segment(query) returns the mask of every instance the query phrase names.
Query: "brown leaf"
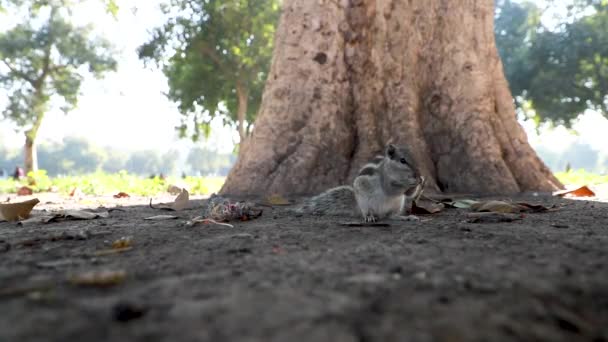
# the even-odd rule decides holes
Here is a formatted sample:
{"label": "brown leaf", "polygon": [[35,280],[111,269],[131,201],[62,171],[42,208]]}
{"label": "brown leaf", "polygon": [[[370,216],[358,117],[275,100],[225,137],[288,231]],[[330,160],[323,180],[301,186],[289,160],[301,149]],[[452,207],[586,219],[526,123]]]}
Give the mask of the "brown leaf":
{"label": "brown leaf", "polygon": [[182,189],[181,193],[177,196],[173,204],[172,203],[172,208],[177,211],[180,211],[184,209],[188,206],[189,200],[189,194],[187,190],[186,189]]}
{"label": "brown leaf", "polygon": [[290,201],[285,198],[279,194],[274,194],[270,196],[267,199],[268,204],[276,206],[289,205],[291,204]]}
{"label": "brown leaf", "polygon": [[26,186],[22,186],[22,187],[18,189],[17,194],[19,196],[28,196],[33,194],[33,190],[30,188]]}
{"label": "brown leaf", "polygon": [[521,219],[521,216],[516,214],[510,213],[488,212],[478,212],[476,213],[469,213],[465,216],[467,216],[467,222],[474,223],[493,223],[506,222],[510,222]]}
{"label": "brown leaf", "polygon": [[82,196],[82,191],[77,187],[76,187],[72,189],[72,190],[69,194],[70,197],[78,197]]}
{"label": "brown leaf", "polygon": [[492,200],[491,201],[481,202],[471,205],[471,209],[478,212],[487,212],[508,213],[518,213],[522,211],[523,207],[517,204],[502,201]]}
{"label": "brown leaf", "polygon": [[32,208],[40,202],[37,198],[23,202],[17,203],[12,203],[0,204],[0,219],[8,221],[17,221],[27,219],[30,215]]}
{"label": "brown leaf", "polygon": [[441,212],[445,207],[442,203],[438,203],[428,200],[421,199],[412,202],[411,214],[433,214]]}
{"label": "brown leaf", "polygon": [[85,286],[106,287],[113,286],[117,285],[123,282],[126,278],[126,272],[122,270],[116,271],[105,270],[103,271],[93,271],[80,274],[70,277],[69,280],[72,284],[76,285]]}
{"label": "brown leaf", "polygon": [[130,195],[124,192],[120,192],[112,196],[115,198],[129,198],[130,196]]}
{"label": "brown leaf", "polygon": [[123,249],[129,247],[131,247],[132,243],[132,238],[130,237],[122,237],[119,239],[115,240],[112,244],[112,248],[115,249]]}
{"label": "brown leaf", "polygon": [[93,252],[93,256],[104,256],[122,253],[134,249],[131,247],[124,247],[122,248],[117,248],[101,250],[97,251],[94,254]]}
{"label": "brown leaf", "polygon": [[105,218],[109,217],[109,212],[104,212],[96,213],[83,210],[63,210],[56,214],[58,218],[74,219],[89,220],[99,218]]}
{"label": "brown leaf", "polygon": [[569,190],[565,190],[559,191],[554,193],[554,196],[565,197],[595,197],[596,195],[592,190],[587,187],[589,186],[583,186],[578,188]]}
{"label": "brown leaf", "polygon": [[54,212],[44,215],[32,217],[29,219],[19,222],[19,224],[24,225],[42,223],[47,223],[56,222],[64,220],[90,220],[100,218],[105,218],[109,217],[109,212],[102,212],[98,213],[81,210],[63,210]]}
{"label": "brown leaf", "polygon": [[168,192],[173,195],[179,195],[182,191],[183,188],[172,184],[168,186],[167,191]]}
{"label": "brown leaf", "polygon": [[535,204],[531,204],[523,202],[517,202],[517,206],[518,205],[522,207],[522,211],[529,212],[545,212],[550,210],[554,210],[556,209],[551,209],[541,205]]}

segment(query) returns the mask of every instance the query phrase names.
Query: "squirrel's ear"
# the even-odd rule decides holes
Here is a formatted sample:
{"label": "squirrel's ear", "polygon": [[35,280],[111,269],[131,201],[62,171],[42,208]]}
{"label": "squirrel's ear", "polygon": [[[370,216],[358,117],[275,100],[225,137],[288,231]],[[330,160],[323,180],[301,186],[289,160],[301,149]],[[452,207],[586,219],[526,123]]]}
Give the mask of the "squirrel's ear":
{"label": "squirrel's ear", "polygon": [[394,156],[396,151],[396,147],[392,144],[388,144],[386,151],[386,153],[389,158],[393,158]]}

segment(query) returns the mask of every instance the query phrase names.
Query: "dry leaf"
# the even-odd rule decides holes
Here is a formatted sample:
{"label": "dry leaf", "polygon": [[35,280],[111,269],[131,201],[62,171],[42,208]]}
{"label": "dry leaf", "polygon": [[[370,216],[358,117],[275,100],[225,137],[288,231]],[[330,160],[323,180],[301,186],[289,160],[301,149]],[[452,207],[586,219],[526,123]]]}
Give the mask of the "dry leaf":
{"label": "dry leaf", "polygon": [[83,193],[82,192],[78,187],[76,187],[72,189],[72,190],[69,194],[70,197],[78,197],[82,196]]}
{"label": "dry leaf", "polygon": [[93,252],[93,256],[104,256],[122,253],[134,249],[131,247],[124,247],[122,248],[118,248],[108,249],[97,251],[94,254]]}
{"label": "dry leaf", "polygon": [[442,211],[445,206],[441,203],[437,203],[429,200],[421,199],[412,202],[411,214],[434,214]]}
{"label": "dry leaf", "polygon": [[42,223],[48,223],[52,221],[57,218],[57,215],[44,215],[40,216],[35,216],[25,220],[18,222],[18,224],[23,226],[31,224]]}
{"label": "dry leaf", "polygon": [[186,189],[182,189],[181,193],[177,196],[173,204],[172,203],[172,208],[177,211],[180,211],[184,209],[188,206],[189,200],[189,194],[187,190]]}
{"label": "dry leaf", "polygon": [[26,186],[22,186],[22,187],[18,189],[17,194],[19,196],[28,196],[33,194],[33,190],[30,188]]}
{"label": "dry leaf", "polygon": [[508,213],[517,213],[521,212],[524,208],[520,205],[496,200],[490,200],[492,201],[481,202],[471,205],[471,209],[478,212],[487,212]]}
{"label": "dry leaf", "polygon": [[121,249],[129,247],[131,247],[132,243],[132,237],[126,236],[128,237],[121,237],[120,239],[116,240],[112,243],[112,248],[115,249]]}
{"label": "dry leaf", "polygon": [[291,204],[287,199],[282,196],[278,194],[273,194],[267,198],[267,202],[271,205],[279,206],[282,205],[289,205]]}
{"label": "dry leaf", "polygon": [[154,216],[145,218],[145,220],[168,220],[175,219],[179,218],[177,216],[169,215],[158,215]]}
{"label": "dry leaf", "polygon": [[168,192],[173,195],[177,195],[181,193],[183,188],[172,184],[168,186],[167,191]]}
{"label": "dry leaf", "polygon": [[479,203],[478,201],[467,199],[459,199],[461,200],[449,201],[442,201],[443,204],[447,207],[457,208],[462,209],[466,209],[471,208],[472,205]]}
{"label": "dry leaf", "polygon": [[526,202],[518,202],[516,203],[522,207],[522,211],[531,212],[540,212],[553,211],[557,210],[554,207],[551,209],[541,205],[525,203]]}
{"label": "dry leaf", "polygon": [[8,221],[16,221],[25,219],[29,217],[32,209],[36,205],[40,202],[37,198],[23,202],[17,203],[12,203],[0,204],[0,220],[2,219]]}
{"label": "dry leaf", "polygon": [[592,190],[587,187],[589,186],[583,186],[575,189],[559,191],[554,193],[554,196],[565,197],[595,197],[596,195]]}
{"label": "dry leaf", "polygon": [[98,213],[81,210],[64,210],[57,213],[57,218],[76,219],[89,220],[99,218],[105,218],[109,217],[109,212],[104,212]]}
{"label": "dry leaf", "polygon": [[46,223],[55,222],[63,220],[67,220],[71,219],[76,220],[90,220],[100,218],[105,218],[109,217],[109,212],[102,212],[98,213],[90,212],[82,210],[63,210],[44,215],[32,217],[26,220],[19,222],[19,224],[24,225],[40,223]]}
{"label": "dry leaf", "polygon": [[124,192],[120,192],[112,196],[115,198],[129,198],[130,196],[130,195]]}
{"label": "dry leaf", "polygon": [[521,216],[516,214],[510,213],[486,212],[477,212],[475,213],[469,213],[465,216],[467,216],[467,222],[474,223],[493,223],[506,222],[510,222],[521,219]]}
{"label": "dry leaf", "polygon": [[112,244],[112,248],[115,249],[121,249],[129,247],[131,247],[132,243],[132,238],[130,237],[122,237],[119,239],[115,240]]}
{"label": "dry leaf", "polygon": [[112,271],[107,270],[103,271],[92,271],[69,277],[69,281],[74,285],[87,286],[106,287],[113,286],[123,283],[126,278],[126,272],[122,270],[118,271]]}

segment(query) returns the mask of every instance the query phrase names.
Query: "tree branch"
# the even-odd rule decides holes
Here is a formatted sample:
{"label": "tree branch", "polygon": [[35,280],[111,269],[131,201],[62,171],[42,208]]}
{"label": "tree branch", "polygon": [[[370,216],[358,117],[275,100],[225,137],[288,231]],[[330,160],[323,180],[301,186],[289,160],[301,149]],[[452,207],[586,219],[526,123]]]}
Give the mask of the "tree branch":
{"label": "tree branch", "polygon": [[27,81],[28,82],[32,85],[34,85],[35,84],[35,80],[30,77],[26,74],[20,71],[15,68],[9,63],[5,60],[2,60],[2,61],[9,70],[16,75],[21,78]]}
{"label": "tree branch", "polygon": [[230,75],[234,74],[235,70],[231,70],[228,68],[226,66],[222,61],[220,57],[221,56],[218,56],[216,51],[208,46],[205,42],[199,41],[198,44],[201,52],[212,60],[222,71],[228,75]]}

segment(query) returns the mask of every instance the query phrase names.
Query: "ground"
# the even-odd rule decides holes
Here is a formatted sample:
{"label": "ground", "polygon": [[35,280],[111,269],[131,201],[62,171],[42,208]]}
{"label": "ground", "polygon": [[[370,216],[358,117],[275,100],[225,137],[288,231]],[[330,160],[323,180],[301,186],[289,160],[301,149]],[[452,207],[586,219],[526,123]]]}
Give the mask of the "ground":
{"label": "ground", "polygon": [[[608,341],[608,203],[530,195],[515,199],[557,207],[556,211],[526,215],[519,221],[500,223],[467,223],[465,209],[453,209],[421,217],[421,222],[390,222],[390,227],[347,227],[339,224],[350,220],[332,217],[297,217],[288,213],[285,207],[266,208],[259,219],[236,223],[234,228],[210,225],[185,226],[184,222],[200,214],[201,200],[191,202],[194,208],[176,213],[179,219],[168,221],[144,221],[145,217],[172,212],[160,212],[143,205],[141,199],[106,200],[105,207],[122,206],[108,217],[86,221],[67,221],[21,227],[13,223],[0,223],[0,341],[439,341]],[[76,275],[98,270],[125,271],[127,278],[112,287],[80,286],[69,281]],[[46,198],[35,209],[88,206],[96,210],[105,199],[80,201]],[[117,238],[132,237],[132,249],[121,253],[102,255]]]}

